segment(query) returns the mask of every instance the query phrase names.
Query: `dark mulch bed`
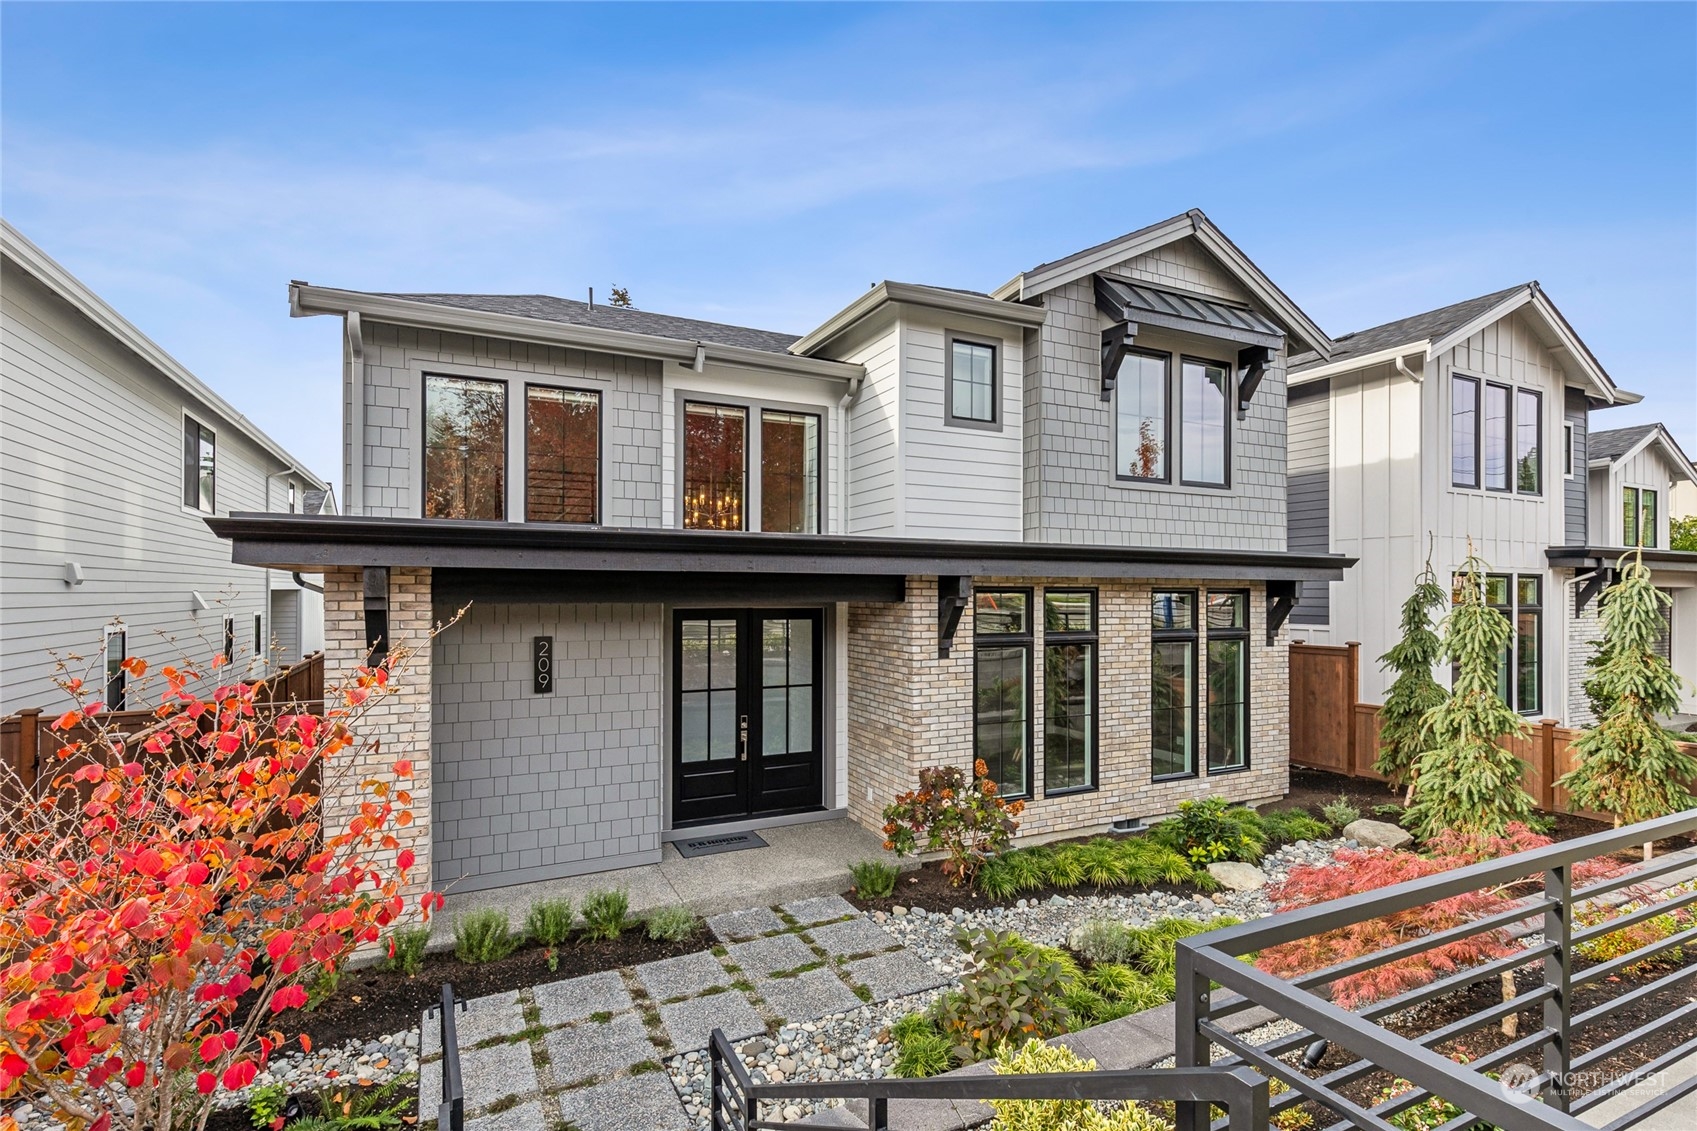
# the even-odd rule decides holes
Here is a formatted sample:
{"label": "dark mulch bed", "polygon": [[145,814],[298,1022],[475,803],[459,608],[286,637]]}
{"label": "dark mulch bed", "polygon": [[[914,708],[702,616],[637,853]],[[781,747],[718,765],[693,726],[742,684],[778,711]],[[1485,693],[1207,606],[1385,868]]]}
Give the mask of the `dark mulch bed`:
{"label": "dark mulch bed", "polygon": [[312,1010],[289,1011],[278,1018],[278,1027],[286,1033],[306,1032],[316,1049],[332,1047],[353,1038],[366,1039],[419,1025],[421,1011],[440,1001],[442,983],[451,982],[458,998],[468,999],[694,952],[713,946],[712,935],[704,928],[680,943],[653,941],[639,928],[628,930],[616,940],[570,941],[557,949],[558,969],[550,971],[543,947],[527,946],[504,959],[476,966],[459,962],[450,952],[428,955],[422,971],[412,978],[370,967],[345,972],[336,995]]}

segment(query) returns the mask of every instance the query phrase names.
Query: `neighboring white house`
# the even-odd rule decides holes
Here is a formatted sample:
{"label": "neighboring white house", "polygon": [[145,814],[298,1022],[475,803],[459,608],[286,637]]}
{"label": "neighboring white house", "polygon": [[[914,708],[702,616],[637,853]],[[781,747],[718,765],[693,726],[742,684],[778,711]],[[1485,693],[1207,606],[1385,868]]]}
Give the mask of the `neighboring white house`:
{"label": "neighboring white house", "polygon": [[1290,381],[1290,549],[1340,552],[1360,560],[1339,582],[1306,585],[1292,620],[1293,638],[1318,643],[1361,642],[1361,699],[1379,703],[1393,678],[1377,661],[1399,638],[1398,614],[1428,556],[1441,579],[1450,579],[1472,545],[1490,568],[1487,596],[1516,626],[1501,678],[1504,698],[1527,717],[1584,722],[1584,663],[1596,638],[1595,598],[1614,560],[1596,549],[1586,474],[1590,412],[1642,399],[1618,387],[1537,283],[1533,282],[1341,337],[1331,359],[1293,358]]}
{"label": "neighboring white house", "polygon": [[0,220],[0,537],[0,713],[65,702],[54,682],[60,655],[73,673],[108,680],[109,705],[123,703],[126,682],[118,665],[127,653],[157,665],[187,655],[199,663],[224,650],[249,663],[257,653],[282,665],[323,646],[323,598],[316,579],[231,563],[228,546],[206,529],[205,517],[239,511],[334,513],[329,487],[12,226]]}

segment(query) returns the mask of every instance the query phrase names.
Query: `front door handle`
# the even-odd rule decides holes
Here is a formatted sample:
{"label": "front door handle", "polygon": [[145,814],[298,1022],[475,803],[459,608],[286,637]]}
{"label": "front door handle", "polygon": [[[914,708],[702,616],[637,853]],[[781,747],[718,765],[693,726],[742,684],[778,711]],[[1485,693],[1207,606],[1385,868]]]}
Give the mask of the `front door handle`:
{"label": "front door handle", "polygon": [[740,716],[738,729],[739,739],[739,761],[747,762],[748,752],[749,728],[749,719],[746,714]]}

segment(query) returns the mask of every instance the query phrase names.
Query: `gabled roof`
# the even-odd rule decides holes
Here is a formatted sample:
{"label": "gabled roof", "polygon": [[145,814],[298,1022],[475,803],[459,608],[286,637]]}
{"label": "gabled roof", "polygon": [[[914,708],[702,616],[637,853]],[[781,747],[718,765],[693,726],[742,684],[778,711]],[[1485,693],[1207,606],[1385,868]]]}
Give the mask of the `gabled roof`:
{"label": "gabled roof", "polygon": [[1635,426],[1591,432],[1587,438],[1587,455],[1589,467],[1603,467],[1623,462],[1653,445],[1660,446],[1674,467],[1677,475],[1686,481],[1697,482],[1697,470],[1664,425],[1658,422]]}
{"label": "gabled roof", "polygon": [[1194,208],[1182,214],[1024,271],[991,293],[994,298],[1026,302],[1063,285],[1183,239],[1192,237],[1246,289],[1255,301],[1296,340],[1322,357],[1332,356],[1332,340],[1201,211]]}
{"label": "gabled roof", "polygon": [[374,292],[384,297],[590,327],[721,344],[783,354],[798,340],[799,335],[707,321],[637,309],[584,302],[540,294],[516,295],[478,294],[399,293]]}
{"label": "gabled roof", "polygon": [[793,345],[791,351],[800,355],[812,354],[830,344],[863,320],[889,304],[898,303],[1018,325],[1040,325],[1047,315],[1042,309],[998,300],[980,292],[885,280],[875,285]]}
{"label": "gabled roof", "polygon": [[143,363],[203,405],[284,467],[292,470],[317,489],[327,488],[325,482],[163,349],[7,221],[0,219],[0,252],[96,326],[99,330],[140,359]]}
{"label": "gabled roof", "polygon": [[1441,355],[1487,327],[1524,308],[1545,346],[1563,356],[1568,379],[1585,383],[1588,395],[1605,405],[1635,403],[1643,397],[1619,388],[1535,280],[1339,337],[1330,360],[1314,355],[1293,359],[1287,378],[1293,386],[1417,355],[1423,360]]}

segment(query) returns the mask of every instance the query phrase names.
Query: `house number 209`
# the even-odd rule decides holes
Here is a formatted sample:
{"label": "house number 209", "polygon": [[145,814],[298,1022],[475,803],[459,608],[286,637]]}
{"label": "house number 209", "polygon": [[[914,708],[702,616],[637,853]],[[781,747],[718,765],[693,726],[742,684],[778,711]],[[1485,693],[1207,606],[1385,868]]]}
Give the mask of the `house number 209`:
{"label": "house number 209", "polygon": [[549,636],[535,636],[533,640],[533,694],[549,694],[553,691],[554,681],[553,638]]}

